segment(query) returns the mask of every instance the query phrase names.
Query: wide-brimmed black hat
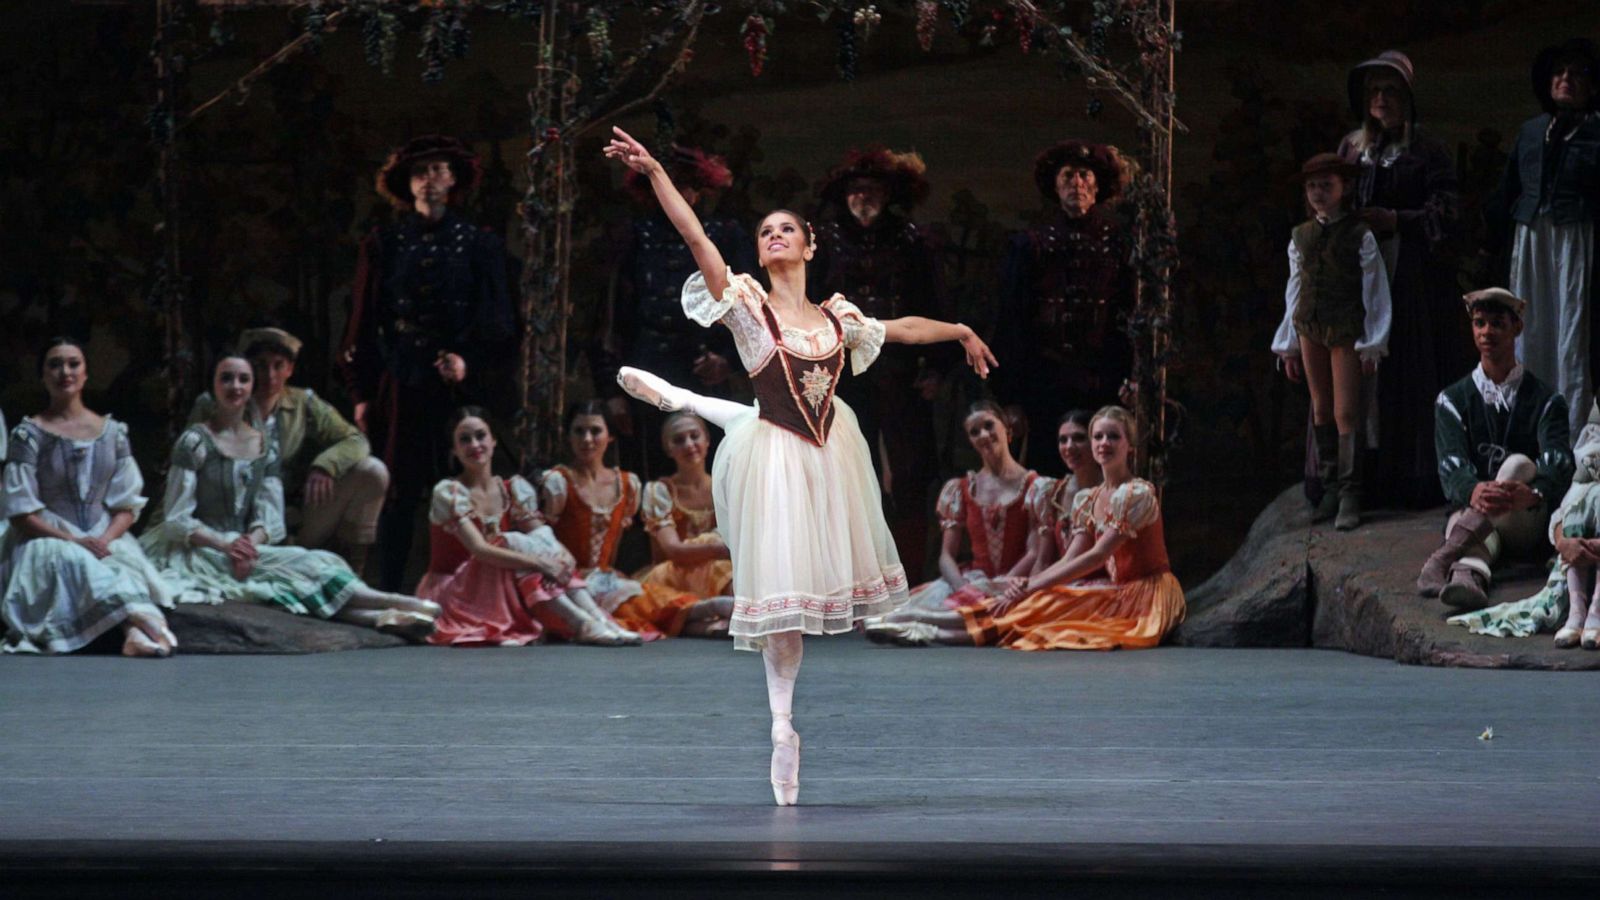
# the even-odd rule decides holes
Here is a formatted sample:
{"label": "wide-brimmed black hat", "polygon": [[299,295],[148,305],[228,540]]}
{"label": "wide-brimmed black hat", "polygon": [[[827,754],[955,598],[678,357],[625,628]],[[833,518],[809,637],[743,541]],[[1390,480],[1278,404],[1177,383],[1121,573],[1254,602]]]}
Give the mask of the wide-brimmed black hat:
{"label": "wide-brimmed black hat", "polygon": [[1118,150],[1114,146],[1075,140],[1061,142],[1041,153],[1036,159],[1034,174],[1036,185],[1044,198],[1053,203],[1059,200],[1056,190],[1056,178],[1063,166],[1074,165],[1091,169],[1096,175],[1096,203],[1108,202],[1122,193],[1128,177],[1128,171]]}
{"label": "wide-brimmed black hat", "polygon": [[1410,119],[1415,122],[1416,114],[1414,68],[1408,56],[1399,50],[1386,50],[1374,57],[1358,64],[1350,70],[1347,79],[1347,92],[1351,111],[1359,122],[1367,119],[1366,78],[1375,71],[1389,72],[1399,76],[1406,86],[1410,99]]}
{"label": "wide-brimmed black hat", "polygon": [[927,197],[931,187],[926,177],[926,163],[916,151],[896,152],[880,144],[872,144],[862,148],[851,149],[818,186],[818,193],[823,202],[843,205],[850,184],[858,178],[876,179],[884,185],[889,203],[908,210]]}
{"label": "wide-brimmed black hat", "polygon": [[400,210],[412,209],[415,201],[410,190],[411,167],[418,162],[442,159],[449,163],[456,182],[449,195],[449,202],[454,205],[475,189],[481,177],[481,168],[477,156],[460,139],[444,135],[433,134],[416,137],[391,153],[377,174],[376,187],[379,194]]}
{"label": "wide-brimmed black hat", "polygon": [[[1538,54],[1532,67],[1531,74],[1532,87],[1536,98],[1546,112],[1554,113],[1558,110],[1550,95],[1550,83],[1555,64],[1564,59],[1577,58],[1585,60],[1589,68],[1591,85],[1600,88],[1600,52],[1593,41],[1585,38],[1572,38],[1560,44],[1547,47]],[[1588,109],[1596,109],[1600,91],[1592,91]]]}

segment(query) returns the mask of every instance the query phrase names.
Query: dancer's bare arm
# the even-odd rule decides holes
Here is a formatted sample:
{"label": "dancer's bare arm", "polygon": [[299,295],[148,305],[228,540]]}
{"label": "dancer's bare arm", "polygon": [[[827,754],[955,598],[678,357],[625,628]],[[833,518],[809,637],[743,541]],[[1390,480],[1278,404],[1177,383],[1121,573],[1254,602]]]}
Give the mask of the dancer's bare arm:
{"label": "dancer's bare arm", "polygon": [[672,183],[665,170],[643,145],[620,128],[613,127],[614,136],[603,152],[606,156],[620,161],[629,168],[648,177],[652,188],[666,215],[688,245],[713,297],[720,298],[727,286],[726,264],[716,246],[707,236],[693,209]]}
{"label": "dancer's bare arm", "polygon": [[895,319],[882,320],[885,330],[885,341],[890,343],[921,344],[954,341],[960,343],[965,352],[968,365],[982,377],[987,378],[991,368],[997,367],[998,363],[989,347],[969,326],[916,316],[908,316]]}
{"label": "dancer's bare arm", "polygon": [[1108,530],[1101,535],[1094,545],[1084,552],[1067,555],[1041,572],[1029,578],[1014,579],[1011,587],[995,603],[992,610],[995,614],[1002,613],[1024,597],[1041,590],[1063,583],[1069,583],[1102,567],[1119,546],[1128,540],[1126,536],[1114,530]]}

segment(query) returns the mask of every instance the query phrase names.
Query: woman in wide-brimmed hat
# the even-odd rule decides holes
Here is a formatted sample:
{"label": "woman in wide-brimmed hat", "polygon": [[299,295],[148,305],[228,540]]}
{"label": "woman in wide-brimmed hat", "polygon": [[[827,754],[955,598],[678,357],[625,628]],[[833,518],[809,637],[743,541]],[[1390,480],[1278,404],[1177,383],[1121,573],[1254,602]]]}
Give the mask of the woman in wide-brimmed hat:
{"label": "woman in wide-brimmed hat", "polygon": [[1456,309],[1457,290],[1450,244],[1458,223],[1458,182],[1450,151],[1419,124],[1412,61],[1401,51],[1388,50],[1351,68],[1346,82],[1351,114],[1360,125],[1342,141],[1338,154],[1360,168],[1354,184],[1356,214],[1374,231],[1389,275],[1393,308],[1389,353],[1404,364],[1381,368],[1376,388],[1377,423],[1376,442],[1379,448],[1367,481],[1381,502],[1403,506],[1433,506],[1443,501],[1435,471],[1431,410],[1439,391],[1471,364],[1464,350],[1470,347]]}
{"label": "woman in wide-brimmed hat", "polygon": [[1600,319],[1591,310],[1597,298],[1595,227],[1600,213],[1600,114],[1597,110],[1597,71],[1600,67],[1600,54],[1592,41],[1576,38],[1544,49],[1532,65],[1532,88],[1544,112],[1522,124],[1500,185],[1485,209],[1497,244],[1510,244],[1509,289],[1529,302],[1528,322],[1520,343],[1522,363],[1554,386],[1566,398],[1573,432],[1586,418],[1593,396],[1594,354],[1600,343],[1595,334]]}

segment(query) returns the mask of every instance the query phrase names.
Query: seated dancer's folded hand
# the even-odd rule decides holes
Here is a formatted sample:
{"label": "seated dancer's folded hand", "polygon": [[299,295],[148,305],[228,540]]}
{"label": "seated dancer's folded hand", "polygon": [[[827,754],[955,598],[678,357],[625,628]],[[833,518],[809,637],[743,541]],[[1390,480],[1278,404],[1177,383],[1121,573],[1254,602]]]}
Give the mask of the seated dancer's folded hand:
{"label": "seated dancer's folded hand", "polygon": [[991,608],[991,615],[1000,615],[1004,613],[1027,595],[1028,578],[1024,576],[1012,576],[1008,579],[1010,583],[1005,592],[996,598]]}
{"label": "seated dancer's folded hand", "polygon": [[960,339],[960,343],[965,352],[967,364],[982,378],[987,378],[991,368],[998,368],[998,363],[992,352],[985,342],[968,326],[962,325],[963,335]]}

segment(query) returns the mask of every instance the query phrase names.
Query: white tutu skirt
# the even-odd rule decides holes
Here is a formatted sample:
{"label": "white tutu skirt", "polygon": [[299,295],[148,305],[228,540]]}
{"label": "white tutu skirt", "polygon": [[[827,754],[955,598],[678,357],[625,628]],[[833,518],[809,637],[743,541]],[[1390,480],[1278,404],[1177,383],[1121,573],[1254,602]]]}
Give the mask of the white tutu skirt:
{"label": "white tutu skirt", "polygon": [[730,630],[736,649],[761,650],[768,634],[798,630],[808,635],[848,632],[857,620],[888,612],[908,600],[907,579],[881,508],[880,489],[857,418],[848,405],[834,397],[836,413],[827,443],[820,448],[790,431],[759,418],[754,410],[727,423],[725,437],[716,450],[712,476],[717,522],[732,557],[735,604]]}

